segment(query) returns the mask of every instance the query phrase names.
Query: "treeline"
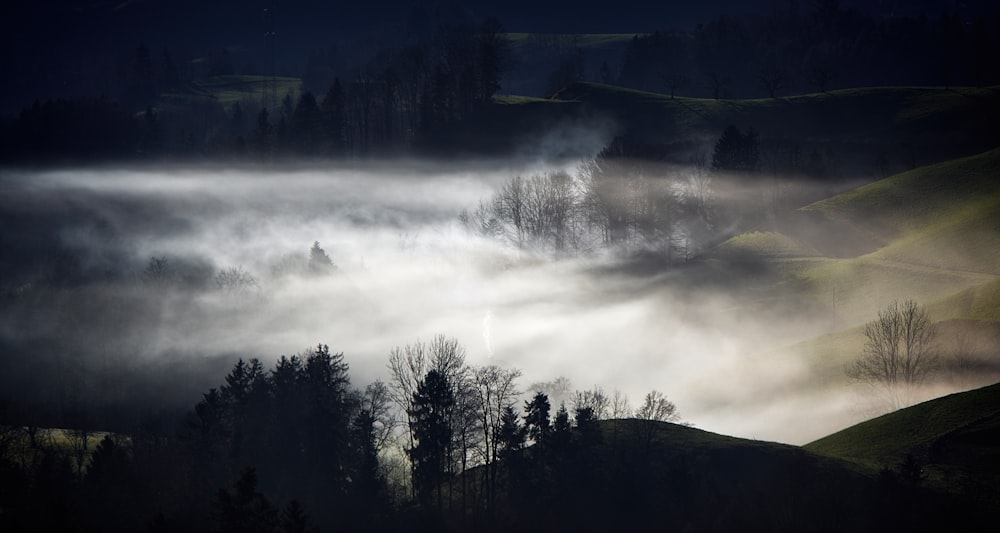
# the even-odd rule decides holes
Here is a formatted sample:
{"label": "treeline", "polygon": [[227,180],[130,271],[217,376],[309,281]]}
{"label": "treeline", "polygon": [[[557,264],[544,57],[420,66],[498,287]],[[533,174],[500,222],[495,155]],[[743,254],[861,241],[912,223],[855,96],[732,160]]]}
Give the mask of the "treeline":
{"label": "treeline", "polygon": [[[430,37],[385,50],[363,64],[345,68],[317,95],[307,89],[300,94],[270,94],[224,106],[215,100],[174,95],[167,105],[157,98],[164,92],[176,90],[182,84],[168,52],[164,52],[163,67],[156,70],[148,50],[140,45],[119,104],[103,101],[78,100],[38,103],[3,125],[4,146],[0,158],[17,161],[33,161],[52,156],[75,159],[189,157],[209,156],[257,161],[296,157],[364,157],[434,149],[439,135],[451,124],[490,103],[500,86],[502,75],[511,63],[510,49],[499,22],[490,18],[478,25],[457,23],[441,28]],[[318,85],[323,77],[312,76],[310,85]]]}
{"label": "treeline", "polygon": [[[390,351],[388,382],[376,381],[361,389],[353,387],[345,358],[322,344],[291,357],[282,356],[268,369],[257,359],[236,361],[220,386],[209,390],[179,424],[140,423],[127,432],[101,433],[86,425],[60,431],[6,422],[14,416],[9,409],[0,412],[0,527],[5,531],[138,531],[298,532],[313,531],[458,531],[664,529],[771,531],[845,529],[869,532],[904,526],[911,531],[936,531],[947,526],[965,527],[995,518],[995,508],[972,497],[959,497],[928,490],[917,458],[884,467],[876,480],[789,446],[731,439],[664,422],[679,420],[676,407],[662,393],[651,391],[636,410],[620,392],[609,396],[599,388],[570,394],[566,379],[532,385],[526,398],[518,386],[518,369],[467,365],[462,347],[454,340],[441,336]],[[569,397],[555,409],[552,398]]]}
{"label": "treeline", "polygon": [[663,93],[718,98],[774,97],[779,95],[853,87],[912,85],[989,85],[1000,83],[1000,68],[994,58],[1000,46],[1000,13],[968,22],[945,10],[935,17],[876,18],[853,9],[842,8],[837,0],[826,0],[799,9],[794,1],[786,8],[772,10],[767,16],[751,17],[720,16],[690,32],[661,32],[633,37],[624,51],[617,67],[605,65],[589,75],[589,79]]}
{"label": "treeline", "polygon": [[[111,431],[127,431],[143,413],[153,409],[174,413],[185,410],[190,397],[209,382],[207,377],[225,368],[232,353],[223,349],[195,356],[176,345],[157,348],[155,339],[189,321],[217,324],[228,316],[261,313],[269,306],[273,287],[291,279],[317,284],[342,282],[338,268],[317,241],[310,249],[279,256],[265,265],[215,264],[208,258],[158,254],[141,262],[128,250],[103,245],[121,243],[111,234],[89,243],[92,248],[59,247],[37,234],[31,242],[46,246],[39,258],[21,246],[10,247],[10,253],[22,260],[18,269],[4,269],[4,283],[0,288],[0,319],[10,328],[3,337],[4,357],[0,358],[0,401],[17,401],[37,424],[53,427],[68,427],[91,424]],[[343,305],[363,305],[349,293],[341,296]],[[88,222],[77,221],[76,227],[90,229]],[[196,356],[197,364],[185,362]]]}
{"label": "treeline", "polygon": [[[153,531],[256,531],[371,530],[436,529],[445,524],[464,528],[497,523],[499,510],[523,501],[515,492],[530,490],[523,483],[553,483],[577,470],[573,458],[595,453],[601,438],[597,420],[609,416],[635,416],[650,423],[677,419],[676,407],[659,392],[650,393],[641,407],[633,412],[619,392],[611,399],[599,388],[574,394],[572,401],[575,424],[564,402],[552,419],[546,387],[565,396],[567,380],[535,385],[538,390],[520,409],[519,370],[495,366],[473,367],[465,363],[464,349],[453,339],[439,337],[392,350],[389,360],[390,382],[375,381],[362,389],[353,388],[344,356],[321,345],[291,357],[281,356],[269,370],[258,359],[238,360],[219,387],[207,391],[179,425],[143,422],[122,433],[100,433],[85,424],[61,432],[9,422],[18,415],[5,408],[0,429],[0,463],[4,490],[0,492],[0,526],[6,531],[50,530]],[[656,426],[647,424],[641,436],[651,438]],[[555,468],[551,476],[535,469]]]}

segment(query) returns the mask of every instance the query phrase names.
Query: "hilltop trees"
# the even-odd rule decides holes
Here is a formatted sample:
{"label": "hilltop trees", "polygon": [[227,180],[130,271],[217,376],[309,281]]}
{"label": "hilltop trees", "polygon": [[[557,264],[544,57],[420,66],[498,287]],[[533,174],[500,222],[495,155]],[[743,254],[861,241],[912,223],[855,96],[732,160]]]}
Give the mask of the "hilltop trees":
{"label": "hilltop trees", "polygon": [[925,377],[933,368],[936,358],[933,348],[935,332],[925,309],[912,300],[894,302],[878,313],[878,318],[866,324],[864,331],[866,342],[862,354],[847,370],[848,377],[874,387],[884,394],[892,409],[897,409],[908,404],[913,387],[921,383]]}

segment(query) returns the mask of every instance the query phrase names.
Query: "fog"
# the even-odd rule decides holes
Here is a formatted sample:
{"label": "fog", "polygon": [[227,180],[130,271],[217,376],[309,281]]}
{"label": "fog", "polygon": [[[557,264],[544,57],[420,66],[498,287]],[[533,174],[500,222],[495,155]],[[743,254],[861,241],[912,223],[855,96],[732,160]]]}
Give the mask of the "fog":
{"label": "fog", "polygon": [[[8,367],[20,369],[6,378],[26,392],[72,386],[75,397],[100,396],[100,405],[167,400],[191,406],[209,386],[217,386],[236,357],[258,357],[267,363],[321,342],[346,355],[356,387],[386,376],[389,349],[441,334],[459,339],[472,365],[494,364],[522,369],[521,389],[565,375],[578,390],[598,386],[627,393],[634,407],[651,388],[662,391],[676,404],[684,420],[700,428],[730,435],[800,444],[847,426],[860,417],[854,392],[844,387],[814,387],[814,372],[802,358],[767,358],[760,354],[822,333],[828,324],[796,309],[773,308],[751,312],[730,279],[691,284],[690,266],[658,270],[627,268],[620,256],[608,252],[556,258],[530,255],[470,233],[459,223],[458,214],[490,196],[510,176],[554,169],[471,164],[446,166],[413,163],[293,170],[191,168],[4,171],[1,178],[5,257],[0,264],[8,306],[0,324]],[[324,274],[309,273],[309,256],[315,241],[337,267]],[[250,275],[242,282],[225,285],[216,274],[228,268]],[[49,350],[62,353],[48,366],[26,362]],[[72,283],[52,283],[52,273],[68,270]],[[44,402],[63,392],[39,394]],[[161,261],[159,270],[151,268],[151,257]]]}

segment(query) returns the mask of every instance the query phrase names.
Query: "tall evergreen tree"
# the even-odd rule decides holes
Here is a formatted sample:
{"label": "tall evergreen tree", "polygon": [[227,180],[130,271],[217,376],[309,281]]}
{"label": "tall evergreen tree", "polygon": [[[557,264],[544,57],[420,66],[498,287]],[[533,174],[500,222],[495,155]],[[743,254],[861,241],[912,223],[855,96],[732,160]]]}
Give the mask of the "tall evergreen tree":
{"label": "tall evergreen tree", "polygon": [[429,505],[436,491],[439,512],[443,507],[443,497],[441,489],[448,462],[448,453],[452,432],[449,422],[451,418],[450,412],[454,404],[452,389],[445,375],[435,370],[430,370],[425,377],[418,385],[413,397],[413,406],[409,414],[412,421],[415,444],[408,451],[413,464],[413,481],[417,489],[418,494],[425,505]]}
{"label": "tall evergreen tree", "polygon": [[528,439],[529,438],[537,444],[543,444],[551,432],[550,415],[550,404],[548,396],[542,392],[537,392],[531,401],[525,401],[525,428]]}
{"label": "tall evergreen tree", "polygon": [[751,126],[745,133],[733,124],[725,129],[715,145],[711,165],[712,171],[757,172],[760,168],[759,137]]}
{"label": "tall evergreen tree", "polygon": [[301,95],[293,112],[289,125],[289,141],[293,150],[300,155],[314,155],[318,153],[322,139],[322,118],[314,95],[310,92],[306,92]]}
{"label": "tall evergreen tree", "polygon": [[324,97],[320,105],[323,132],[327,140],[327,152],[332,155],[344,155],[346,148],[345,128],[346,122],[346,97],[339,78],[334,78],[333,83]]}

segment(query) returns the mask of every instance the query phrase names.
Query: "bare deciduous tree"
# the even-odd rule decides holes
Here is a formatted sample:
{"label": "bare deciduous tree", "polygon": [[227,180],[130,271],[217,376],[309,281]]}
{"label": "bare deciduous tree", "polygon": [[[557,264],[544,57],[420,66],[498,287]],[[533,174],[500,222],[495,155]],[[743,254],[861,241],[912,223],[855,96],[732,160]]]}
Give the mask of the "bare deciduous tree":
{"label": "bare deciduous tree", "polygon": [[380,453],[386,449],[397,423],[395,415],[390,412],[390,391],[386,383],[379,379],[367,385],[361,395],[360,408],[373,422],[375,452]]}
{"label": "bare deciduous tree", "polygon": [[672,422],[676,421],[680,418],[675,405],[665,397],[663,393],[659,391],[654,390],[646,394],[643,405],[635,411],[635,418],[642,420],[668,422]]}
{"label": "bare deciduous tree", "polygon": [[214,281],[218,289],[228,295],[240,298],[258,295],[260,288],[256,278],[248,271],[241,266],[237,266],[224,269],[218,272],[214,278]]}
{"label": "bare deciduous tree", "polygon": [[758,80],[768,93],[770,98],[774,98],[777,91],[785,88],[785,83],[786,79],[784,70],[775,66],[770,66],[761,69],[757,74]]}
{"label": "bare deciduous tree", "polygon": [[486,476],[483,480],[485,484],[488,509],[492,509],[497,485],[497,476],[496,463],[501,450],[500,445],[501,428],[503,424],[503,415],[506,409],[512,406],[520,393],[517,388],[516,381],[521,375],[520,370],[502,368],[494,365],[473,369],[473,380],[475,387],[479,394],[480,424],[483,433],[482,450]]}
{"label": "bare deciduous tree", "polygon": [[643,445],[643,450],[648,453],[657,430],[661,428],[661,422],[676,422],[681,419],[674,403],[667,399],[664,394],[657,390],[653,390],[646,394],[642,405],[636,410],[634,416],[640,421],[636,426],[638,439]]}
{"label": "bare deciduous tree", "polygon": [[671,99],[675,99],[675,95],[676,91],[690,84],[690,77],[682,72],[673,72],[668,74],[664,74],[661,76],[664,86],[668,89]]}
{"label": "bare deciduous tree", "polygon": [[590,409],[596,420],[604,420],[608,418],[609,408],[611,403],[610,399],[601,386],[595,386],[592,390],[576,391],[575,396],[572,403],[575,411],[583,409]]}
{"label": "bare deciduous tree", "polygon": [[611,418],[616,419],[628,418],[632,413],[632,408],[627,394],[618,389],[615,389],[612,394],[610,402],[610,414]]}
{"label": "bare deciduous tree", "polygon": [[901,303],[895,302],[879,312],[878,318],[866,324],[864,331],[866,342],[862,354],[847,370],[848,376],[857,381],[871,385],[885,394],[892,408],[896,409],[907,405],[912,388],[920,383],[932,369],[936,359],[933,347],[935,331],[924,308],[911,299]]}
{"label": "bare deciduous tree", "polygon": [[[459,383],[465,366],[465,351],[456,339],[438,335],[429,343],[417,341],[402,348],[394,347],[390,352],[388,367],[390,371],[390,385],[387,391],[388,398],[398,406],[402,412],[407,413],[413,408],[412,401],[418,384],[431,369],[436,370],[447,378],[450,383]],[[412,433],[409,444],[412,448]],[[409,419],[407,425],[408,429],[410,425]]]}

